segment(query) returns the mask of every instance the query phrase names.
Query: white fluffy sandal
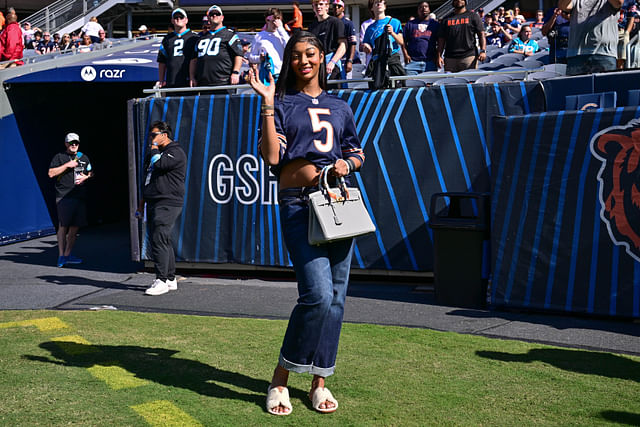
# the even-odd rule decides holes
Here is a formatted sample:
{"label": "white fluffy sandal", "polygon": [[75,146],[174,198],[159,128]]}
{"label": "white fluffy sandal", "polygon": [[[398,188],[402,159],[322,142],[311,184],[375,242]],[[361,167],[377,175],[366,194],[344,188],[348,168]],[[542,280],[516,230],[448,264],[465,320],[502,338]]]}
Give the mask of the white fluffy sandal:
{"label": "white fluffy sandal", "polygon": [[[312,401],[312,405],[315,410],[322,413],[331,413],[336,411],[338,407],[338,402],[333,396],[331,392],[327,388],[323,387],[318,387],[313,391]],[[333,403],[335,406],[332,408],[320,408],[320,405],[327,401]]]}
{"label": "white fluffy sandal", "polygon": [[[269,413],[273,415],[287,415],[291,414],[292,410],[292,406],[290,402],[288,388],[284,387],[281,392],[277,387],[273,387],[269,386],[266,401],[266,408]],[[282,413],[274,411],[278,406],[282,406],[288,409],[288,412]]]}

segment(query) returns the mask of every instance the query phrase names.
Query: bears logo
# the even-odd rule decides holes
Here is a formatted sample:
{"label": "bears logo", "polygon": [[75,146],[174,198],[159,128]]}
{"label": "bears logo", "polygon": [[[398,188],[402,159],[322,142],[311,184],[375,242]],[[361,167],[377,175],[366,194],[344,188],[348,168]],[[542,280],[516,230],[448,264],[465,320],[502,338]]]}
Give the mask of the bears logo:
{"label": "bears logo", "polygon": [[640,119],[633,119],[624,126],[610,127],[594,135],[590,143],[591,153],[603,163],[597,176],[600,186],[599,196],[601,205],[601,218],[606,225],[613,243],[626,247],[626,252],[640,263]]}

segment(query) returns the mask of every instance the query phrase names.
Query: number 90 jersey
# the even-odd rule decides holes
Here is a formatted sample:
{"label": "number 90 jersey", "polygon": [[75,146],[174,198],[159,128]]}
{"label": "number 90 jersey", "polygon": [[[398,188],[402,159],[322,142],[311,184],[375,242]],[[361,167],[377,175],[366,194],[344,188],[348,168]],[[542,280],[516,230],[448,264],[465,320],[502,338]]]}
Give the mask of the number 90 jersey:
{"label": "number 90 jersey", "polygon": [[236,56],[243,56],[243,51],[240,38],[231,30],[223,27],[215,31],[211,31],[200,37],[195,48],[195,53],[197,57],[196,79],[199,86],[216,85],[228,85]]}
{"label": "number 90 jersey", "polygon": [[157,56],[157,62],[166,64],[166,76],[165,78],[167,87],[184,87],[189,85],[189,63],[193,56],[197,39],[197,35],[193,33],[190,29],[186,29],[185,31],[179,34],[175,32],[169,33],[163,38],[162,43]]}
{"label": "number 90 jersey", "polygon": [[319,168],[335,163],[336,159],[353,157],[358,158],[363,164],[364,156],[357,133],[351,108],[344,100],[322,92],[320,96],[314,98],[302,92],[286,93],[283,100],[276,99],[274,115],[276,130],[280,144],[280,161],[278,165],[272,168],[272,172],[278,176],[282,167],[295,159],[304,158]]}

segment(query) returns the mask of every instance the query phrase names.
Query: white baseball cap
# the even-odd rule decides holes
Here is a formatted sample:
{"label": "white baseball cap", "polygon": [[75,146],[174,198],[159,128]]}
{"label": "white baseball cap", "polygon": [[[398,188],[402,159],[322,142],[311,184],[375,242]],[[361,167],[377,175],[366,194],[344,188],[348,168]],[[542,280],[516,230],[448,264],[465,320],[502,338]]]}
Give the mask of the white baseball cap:
{"label": "white baseball cap", "polygon": [[187,14],[185,10],[181,8],[176,8],[176,9],[172,11],[171,17],[173,18],[175,14],[179,13],[183,15],[185,17],[187,17]]}
{"label": "white baseball cap", "polygon": [[65,138],[65,142],[68,143],[75,141],[76,142],[80,142],[80,138],[79,138],[78,134],[74,133],[68,133]]}
{"label": "white baseball cap", "polygon": [[146,31],[147,29],[146,25],[141,25],[138,29],[138,31]]}
{"label": "white baseball cap", "polygon": [[222,9],[218,6],[217,5],[213,5],[208,9],[207,14],[208,16],[211,12],[216,11],[217,11],[223,15]]}

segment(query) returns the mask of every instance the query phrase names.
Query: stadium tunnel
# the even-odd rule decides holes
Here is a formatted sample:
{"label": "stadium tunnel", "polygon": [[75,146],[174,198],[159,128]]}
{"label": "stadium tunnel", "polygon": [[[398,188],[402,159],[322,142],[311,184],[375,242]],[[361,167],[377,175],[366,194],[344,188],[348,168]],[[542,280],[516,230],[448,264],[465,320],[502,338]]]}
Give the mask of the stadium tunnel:
{"label": "stadium tunnel", "polygon": [[95,171],[94,179],[89,182],[88,201],[88,217],[90,225],[123,221],[128,218],[127,100],[144,96],[142,91],[153,86],[157,78],[157,42],[151,42],[145,47],[136,46],[116,53],[109,49],[102,54],[96,53],[75,55],[77,60],[58,65],[54,68],[27,73],[4,81],[4,90],[8,98],[19,133],[52,222],[56,222],[54,181],[47,176],[50,161],[55,154],[64,150],[64,136],[69,132],[79,133],[81,141],[80,151],[88,155]]}

